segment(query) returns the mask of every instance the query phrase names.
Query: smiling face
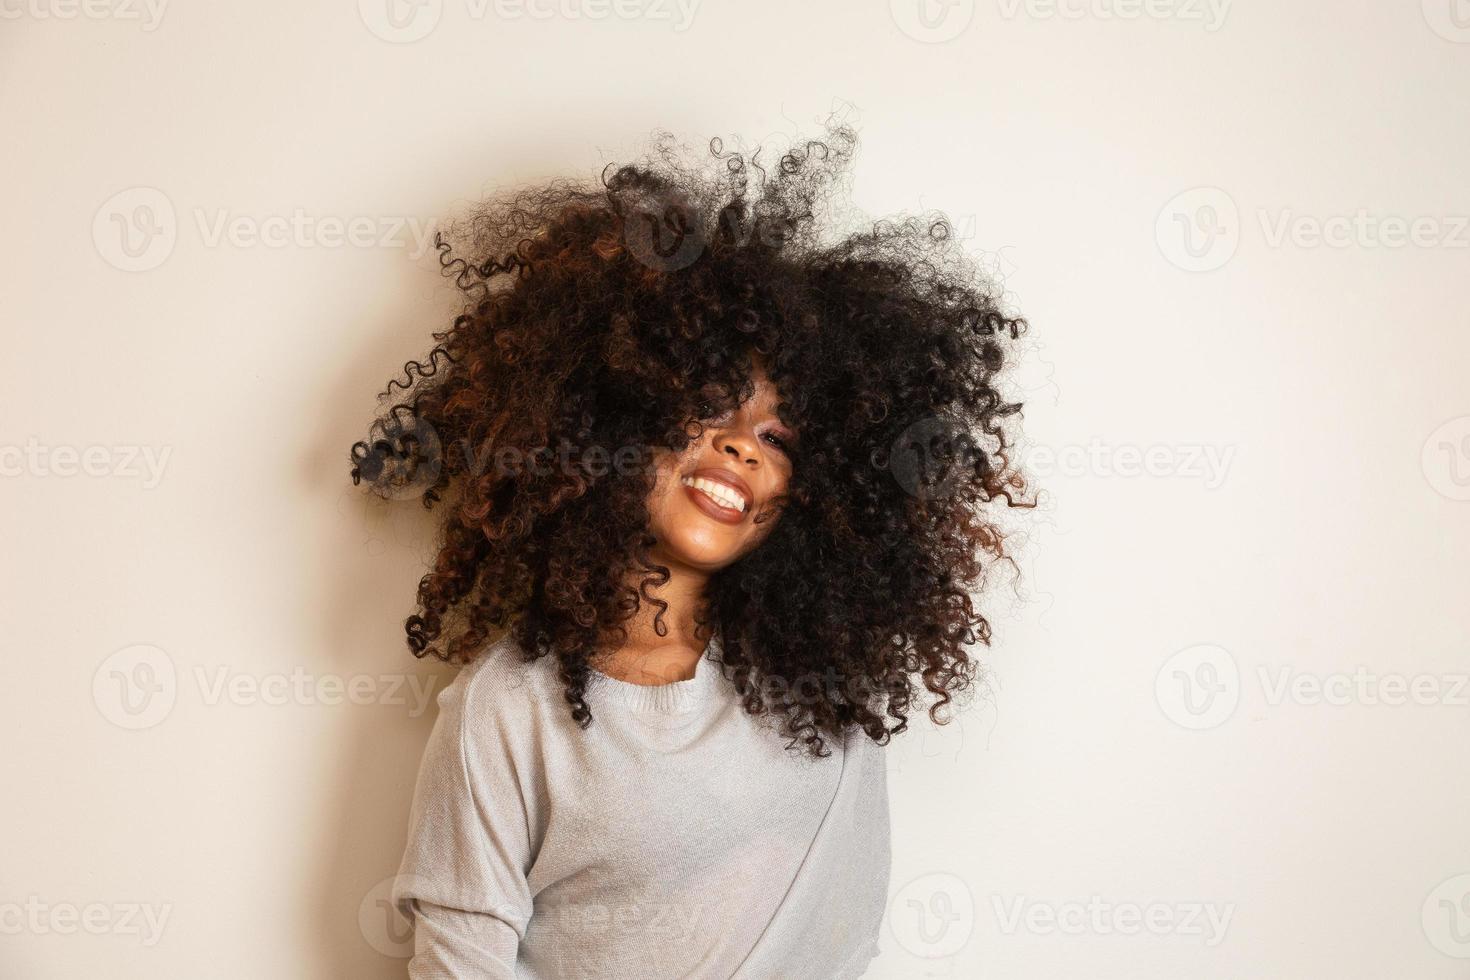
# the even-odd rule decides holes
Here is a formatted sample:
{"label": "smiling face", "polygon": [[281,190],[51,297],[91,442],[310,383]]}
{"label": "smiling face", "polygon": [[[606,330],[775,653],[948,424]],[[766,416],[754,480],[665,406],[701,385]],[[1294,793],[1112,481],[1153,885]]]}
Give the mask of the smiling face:
{"label": "smiling face", "polygon": [[758,361],[752,374],[754,392],[747,401],[725,414],[703,419],[704,433],[679,455],[667,451],[658,455],[655,485],[649,497],[650,529],[657,540],[653,555],[658,562],[711,572],[729,565],[758,546],[774,527],[792,470],[791,450],[797,437],[775,414],[780,395]]}

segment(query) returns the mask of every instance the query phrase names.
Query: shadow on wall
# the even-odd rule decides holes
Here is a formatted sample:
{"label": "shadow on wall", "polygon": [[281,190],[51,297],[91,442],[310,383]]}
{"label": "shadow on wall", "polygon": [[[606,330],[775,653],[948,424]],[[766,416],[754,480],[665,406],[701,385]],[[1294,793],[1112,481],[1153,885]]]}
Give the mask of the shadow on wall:
{"label": "shadow on wall", "polygon": [[[303,944],[317,950],[318,962],[304,974],[370,980],[404,977],[412,946],[412,932],[389,904],[389,892],[403,853],[414,786],[422,753],[437,713],[437,695],[459,669],[434,660],[415,660],[405,642],[404,619],[414,611],[417,583],[433,562],[443,505],[425,511],[419,498],[384,501],[351,484],[348,456],[352,442],[365,438],[378,405],[373,399],[410,359],[423,360],[433,344],[432,332],[446,329],[462,310],[466,296],[442,275],[437,251],[388,264],[389,284],[368,270],[375,319],[345,333],[354,343],[336,383],[321,393],[316,436],[301,477],[324,510],[319,519],[337,529],[335,549],[316,556],[323,594],[332,597],[320,620],[324,669],[346,678],[372,677],[376,700],[343,712],[340,750],[319,795],[317,839],[304,849],[318,858],[297,900],[309,911]],[[442,187],[480,187],[487,171],[513,189],[543,173],[548,164],[543,147],[507,145],[500,133],[473,135],[463,152],[446,155],[452,169],[436,176]],[[607,159],[562,160],[560,170],[596,179]],[[471,201],[445,199],[438,210],[443,218],[461,216]]]}
{"label": "shadow on wall", "polygon": [[[347,452],[353,441],[365,437],[375,406],[372,395],[381,390],[394,369],[430,343],[424,323],[450,321],[438,308],[424,303],[420,285],[428,271],[411,270],[415,286],[404,290],[406,312],[363,332],[377,341],[364,347],[334,390],[325,393],[327,408],[307,468],[312,491],[336,512],[322,516],[341,532],[328,538],[342,545],[335,553],[318,556],[325,594],[332,598],[321,619],[323,669],[345,679],[349,691],[337,733],[342,741],[314,811],[323,815],[314,845],[305,849],[320,860],[303,880],[311,893],[300,898],[309,911],[310,937],[303,942],[316,950],[320,962],[307,975],[349,977],[359,980],[405,977],[412,933],[389,904],[389,889],[402,855],[415,779],[422,752],[437,713],[437,696],[457,670],[436,660],[415,660],[404,641],[403,620],[414,611],[415,588],[432,557],[440,509],[426,511],[417,499],[384,501],[351,484]],[[350,694],[353,679],[369,694],[357,700]]]}

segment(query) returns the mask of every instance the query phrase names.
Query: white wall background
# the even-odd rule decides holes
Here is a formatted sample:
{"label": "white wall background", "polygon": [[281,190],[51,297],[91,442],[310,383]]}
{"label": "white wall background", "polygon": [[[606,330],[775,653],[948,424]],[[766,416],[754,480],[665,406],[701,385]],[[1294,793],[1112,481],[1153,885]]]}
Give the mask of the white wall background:
{"label": "white wall background", "polygon": [[[858,107],[857,203],[872,213],[945,208],[999,268],[1035,329],[1024,384],[1036,467],[1049,494],[1027,543],[1022,587],[996,596],[995,692],[954,727],[904,738],[893,750],[894,898],[872,978],[1457,978],[1470,971],[1470,698],[1465,565],[1470,538],[1469,229],[1470,13],[1463,0],[1386,3],[1022,0],[869,3],[622,0],[620,8],[450,0],[226,4],[153,0],[0,0],[4,376],[0,430],[3,627],[0,675],[0,975],[7,977],[397,977],[404,965],[377,901],[399,857],[412,778],[431,717],[414,698],[445,675],[408,657],[400,632],[429,543],[414,505],[371,507],[347,482],[344,452],[371,414],[373,394],[453,308],[433,264],[393,224],[429,221],[497,186],[564,173],[591,174],[664,126],[699,144],[716,134],[756,142],[809,134],[837,99]],[[332,222],[367,221],[369,245],[339,244]],[[241,236],[298,219],[284,246]]]}

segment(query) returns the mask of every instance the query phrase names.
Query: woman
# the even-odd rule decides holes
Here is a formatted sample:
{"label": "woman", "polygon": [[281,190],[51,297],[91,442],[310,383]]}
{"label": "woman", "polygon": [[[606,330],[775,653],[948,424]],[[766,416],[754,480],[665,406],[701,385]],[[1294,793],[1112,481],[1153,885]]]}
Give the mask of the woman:
{"label": "woman", "polygon": [[665,138],[650,159],[618,168],[595,187],[559,181],[484,204],[440,242],[441,261],[469,302],[424,363],[410,362],[369,438],[353,447],[353,476],[392,496],[421,492],[427,506],[450,494],[441,548],[406,627],[412,652],[467,665],[439,696],[440,712],[421,767],[395,901],[417,928],[412,977],[858,977],[876,952],[890,869],[888,802],[882,749],[929,694],[931,718],[975,679],[966,645],[989,641],[989,626],[970,601],[990,561],[1005,557],[991,506],[1020,505],[1024,484],[1008,462],[1006,420],[1018,411],[994,386],[1024,321],[1007,315],[954,245],[944,219],[882,223],[829,244],[821,212],[857,145],[850,127],[832,123],[825,139],[785,153],[772,172],[712,141],[713,172],[684,165]]}

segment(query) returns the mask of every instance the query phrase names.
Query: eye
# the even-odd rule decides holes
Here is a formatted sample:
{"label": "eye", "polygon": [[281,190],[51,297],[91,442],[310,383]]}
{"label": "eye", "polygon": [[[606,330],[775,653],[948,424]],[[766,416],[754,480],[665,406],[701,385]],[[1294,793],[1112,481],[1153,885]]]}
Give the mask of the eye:
{"label": "eye", "polygon": [[727,419],[731,413],[729,411],[721,412],[717,412],[716,406],[712,403],[708,401],[704,401],[699,404],[697,409],[698,417],[701,421],[711,423],[717,424]]}
{"label": "eye", "polygon": [[790,444],[787,439],[777,432],[766,432],[764,438],[782,451],[788,453],[790,452]]}

